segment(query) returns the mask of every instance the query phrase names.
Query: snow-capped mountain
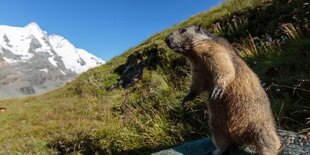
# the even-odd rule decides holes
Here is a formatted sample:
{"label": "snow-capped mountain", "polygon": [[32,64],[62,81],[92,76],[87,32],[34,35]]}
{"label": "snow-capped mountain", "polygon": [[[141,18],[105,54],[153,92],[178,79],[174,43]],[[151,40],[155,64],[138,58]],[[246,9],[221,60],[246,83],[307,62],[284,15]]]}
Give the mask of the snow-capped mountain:
{"label": "snow-capped mountain", "polygon": [[0,98],[6,98],[17,97],[36,94],[44,92],[60,86],[73,79],[79,74],[91,68],[95,67],[104,63],[104,61],[82,49],[77,48],[66,39],[64,37],[56,35],[48,35],[48,32],[44,31],[35,23],[31,23],[24,27],[16,27],[0,25]]}

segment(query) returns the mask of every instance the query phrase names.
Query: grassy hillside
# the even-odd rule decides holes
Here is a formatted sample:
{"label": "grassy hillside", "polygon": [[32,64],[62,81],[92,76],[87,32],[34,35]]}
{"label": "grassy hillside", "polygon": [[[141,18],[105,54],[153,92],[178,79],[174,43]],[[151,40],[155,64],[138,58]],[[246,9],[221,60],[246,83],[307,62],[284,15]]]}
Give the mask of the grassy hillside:
{"label": "grassy hillside", "polygon": [[190,83],[190,68],[185,59],[167,48],[164,42],[165,36],[174,30],[187,25],[201,25],[218,35],[227,38],[234,46],[242,57],[259,76],[271,100],[274,115],[278,126],[284,129],[303,132],[309,131],[309,127],[306,123],[306,118],[310,116],[310,69],[310,20],[309,16],[310,4],[305,0],[296,0],[292,1],[282,0],[269,1],[255,0],[230,0],[215,8],[197,15],[160,33],[155,34],[144,42],[101,66],[84,73],[80,77],[61,88],[41,96],[10,100],[0,101],[0,106],[3,110],[0,114],[0,154],[52,154],[57,152],[62,154],[73,153],[91,154],[96,152],[102,154],[144,154],[209,135],[207,123],[206,100],[208,94],[203,94],[197,99],[191,102],[188,109],[180,108],[180,102],[187,91]]}

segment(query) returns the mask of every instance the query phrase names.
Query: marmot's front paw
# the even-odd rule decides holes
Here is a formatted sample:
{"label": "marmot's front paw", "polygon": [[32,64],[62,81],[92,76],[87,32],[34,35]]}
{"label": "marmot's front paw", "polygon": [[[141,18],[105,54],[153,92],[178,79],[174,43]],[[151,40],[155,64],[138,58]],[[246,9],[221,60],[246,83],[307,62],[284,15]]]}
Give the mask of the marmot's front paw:
{"label": "marmot's front paw", "polygon": [[183,98],[182,105],[182,107],[187,107],[188,101],[192,100],[198,95],[195,93],[189,92],[189,94]]}
{"label": "marmot's front paw", "polygon": [[224,93],[224,88],[220,86],[215,86],[215,87],[212,92],[210,98],[212,100],[221,99]]}

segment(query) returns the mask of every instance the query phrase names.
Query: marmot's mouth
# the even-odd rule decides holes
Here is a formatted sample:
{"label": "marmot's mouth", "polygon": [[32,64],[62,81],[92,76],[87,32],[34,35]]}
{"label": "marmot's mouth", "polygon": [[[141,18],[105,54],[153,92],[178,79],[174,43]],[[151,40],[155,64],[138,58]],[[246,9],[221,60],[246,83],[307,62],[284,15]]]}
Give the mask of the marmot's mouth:
{"label": "marmot's mouth", "polygon": [[173,49],[175,52],[182,53],[184,52],[184,49],[180,47],[177,47]]}
{"label": "marmot's mouth", "polygon": [[179,47],[180,46],[168,45],[169,48],[176,52],[181,53],[184,51],[183,48]]}

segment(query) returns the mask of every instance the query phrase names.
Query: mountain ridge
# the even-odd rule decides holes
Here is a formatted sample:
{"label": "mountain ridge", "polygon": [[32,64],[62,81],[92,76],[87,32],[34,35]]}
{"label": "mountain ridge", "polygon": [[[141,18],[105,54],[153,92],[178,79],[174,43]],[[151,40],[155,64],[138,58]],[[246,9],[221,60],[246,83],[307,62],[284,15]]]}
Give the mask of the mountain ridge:
{"label": "mountain ridge", "polygon": [[0,66],[2,70],[0,76],[0,98],[8,98],[39,94],[53,89],[62,85],[67,82],[72,80],[80,74],[91,68],[104,64],[105,62],[99,58],[82,49],[77,48],[68,40],[61,36],[55,34],[51,35],[41,29],[38,24],[33,22],[23,27],[15,27],[4,25],[0,25],[0,56],[2,60],[0,60]]}

